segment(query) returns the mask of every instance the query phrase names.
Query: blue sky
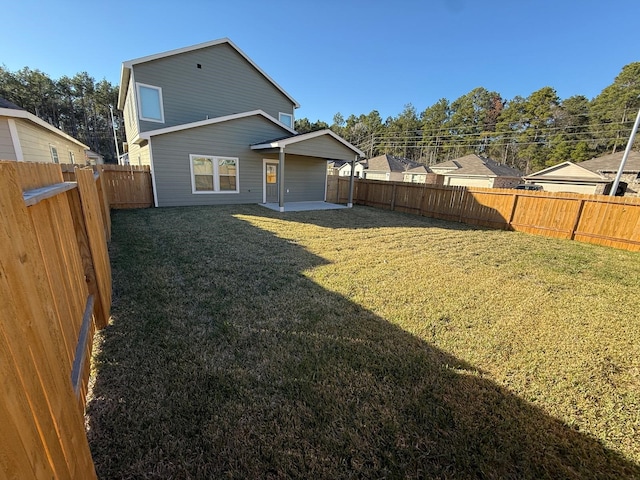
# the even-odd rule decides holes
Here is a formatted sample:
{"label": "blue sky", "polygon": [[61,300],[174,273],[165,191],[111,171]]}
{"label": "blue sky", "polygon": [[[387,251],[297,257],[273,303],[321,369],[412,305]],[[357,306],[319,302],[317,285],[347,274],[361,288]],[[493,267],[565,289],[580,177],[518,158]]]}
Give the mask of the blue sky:
{"label": "blue sky", "polygon": [[0,64],[13,71],[26,66],[44,71],[53,78],[87,71],[91,76],[118,84],[122,61],[224,37],[228,37],[301,104],[295,117],[330,122],[336,112],[359,115],[377,109],[383,118],[399,114],[408,102],[420,112],[443,97],[452,101],[479,86],[499,92],[505,99],[527,95],[544,86],[553,86],[562,99],[578,94],[593,98],[614,79],[624,65],[640,60],[640,41],[637,36],[640,3],[636,0],[537,0],[426,0],[364,1],[356,0],[292,1],[276,0],[148,1],[48,1],[20,0],[3,9],[3,25],[0,31]]}

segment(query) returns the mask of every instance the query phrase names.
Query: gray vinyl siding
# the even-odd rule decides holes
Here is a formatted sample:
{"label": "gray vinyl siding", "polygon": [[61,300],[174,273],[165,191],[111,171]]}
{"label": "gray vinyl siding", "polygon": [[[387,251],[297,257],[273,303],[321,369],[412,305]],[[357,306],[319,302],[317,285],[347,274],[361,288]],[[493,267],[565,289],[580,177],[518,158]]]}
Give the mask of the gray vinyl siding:
{"label": "gray vinyl siding", "polygon": [[8,124],[8,120],[5,118],[0,118],[0,160],[17,160],[16,154]]}
{"label": "gray vinyl siding", "polygon": [[318,156],[320,151],[326,160],[342,160],[350,162],[354,160],[356,154],[352,150],[328,135],[317,137],[298,143],[287,146],[285,150],[288,153],[302,155],[313,155]]}
{"label": "gray vinyl siding", "polygon": [[[293,114],[294,105],[288,98],[229,45],[221,44],[136,65],[133,66],[135,82],[161,87],[164,110],[164,123],[143,121],[139,122],[141,132],[203,120],[238,113],[260,109],[277,119],[280,112]],[[202,65],[199,70],[197,64]]]}
{"label": "gray vinyl siding", "polygon": [[[255,116],[161,135],[153,136],[150,141],[158,202],[158,206],[212,205],[227,204],[261,203],[263,199],[263,164],[264,154],[250,149],[250,145],[268,138],[274,138],[287,133],[285,130],[262,117]],[[239,159],[238,172],[239,193],[225,193],[193,194],[192,190],[189,154],[235,157]]]}
{"label": "gray vinyl siding", "polygon": [[285,202],[318,201],[323,201],[325,198],[325,189],[327,165],[326,160],[287,154],[285,157],[285,167],[284,172],[285,186]]}

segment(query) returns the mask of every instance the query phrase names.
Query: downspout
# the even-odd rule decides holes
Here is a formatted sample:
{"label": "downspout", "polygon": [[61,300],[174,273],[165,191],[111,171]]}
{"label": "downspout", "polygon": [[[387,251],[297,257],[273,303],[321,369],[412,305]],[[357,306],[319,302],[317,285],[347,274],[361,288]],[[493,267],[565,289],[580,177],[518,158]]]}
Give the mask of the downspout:
{"label": "downspout", "polygon": [[357,154],[351,163],[351,171],[349,189],[349,195],[348,199],[347,208],[352,208],[353,206],[353,195],[354,187],[355,167],[356,161],[358,158]]}
{"label": "downspout", "polygon": [[284,205],[284,196],[285,192],[284,179],[284,170],[285,158],[284,147],[280,147],[279,154],[279,212],[285,212]]}

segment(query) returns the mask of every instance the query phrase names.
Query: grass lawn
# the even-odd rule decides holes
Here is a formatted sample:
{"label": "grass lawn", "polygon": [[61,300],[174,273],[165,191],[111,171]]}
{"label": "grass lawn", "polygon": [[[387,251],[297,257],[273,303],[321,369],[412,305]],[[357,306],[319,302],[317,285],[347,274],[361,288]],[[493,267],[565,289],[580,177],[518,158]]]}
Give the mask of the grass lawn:
{"label": "grass lawn", "polygon": [[510,232],[488,230],[362,207],[346,210],[278,214],[256,205],[116,211],[113,215],[112,261],[114,284],[113,322],[97,336],[93,367],[93,390],[87,410],[87,429],[99,478],[537,478],[640,478],[640,254]]}

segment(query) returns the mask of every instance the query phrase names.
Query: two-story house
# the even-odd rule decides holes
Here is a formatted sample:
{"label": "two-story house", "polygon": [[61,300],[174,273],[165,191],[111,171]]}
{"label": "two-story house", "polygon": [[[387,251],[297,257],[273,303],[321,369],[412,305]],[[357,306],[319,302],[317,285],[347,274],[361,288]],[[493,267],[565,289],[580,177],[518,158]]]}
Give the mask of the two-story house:
{"label": "two-story house", "polygon": [[293,128],[295,111],[299,104],[232,42],[226,38],[123,62],[122,68],[118,106],[124,113],[129,160],[132,165],[146,164],[151,166],[156,206],[206,205],[252,203],[278,203],[280,211],[284,211],[285,202],[325,201],[327,161],[336,160],[355,162],[363,153],[330,130],[324,130],[298,135]]}

